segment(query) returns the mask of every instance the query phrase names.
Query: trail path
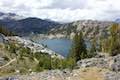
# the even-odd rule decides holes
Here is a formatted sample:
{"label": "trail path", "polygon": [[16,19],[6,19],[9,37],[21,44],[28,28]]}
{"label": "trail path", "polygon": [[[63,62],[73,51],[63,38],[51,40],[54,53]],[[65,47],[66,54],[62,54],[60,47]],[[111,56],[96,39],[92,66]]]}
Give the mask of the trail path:
{"label": "trail path", "polygon": [[16,58],[15,58],[11,60],[6,64],[2,66],[0,66],[0,69],[5,67],[9,65],[13,62],[16,61]]}

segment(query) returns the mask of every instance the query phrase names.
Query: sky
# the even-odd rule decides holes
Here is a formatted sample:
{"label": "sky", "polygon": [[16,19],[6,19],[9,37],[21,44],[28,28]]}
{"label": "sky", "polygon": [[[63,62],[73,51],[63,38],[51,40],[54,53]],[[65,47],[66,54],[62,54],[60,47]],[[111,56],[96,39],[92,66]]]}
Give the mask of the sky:
{"label": "sky", "polygon": [[36,17],[44,19],[50,19],[56,21],[65,22],[69,22],[77,20],[91,19],[94,20],[103,20],[112,21],[120,17],[120,0],[0,0],[0,12],[8,12],[15,13],[19,15],[21,15],[27,17]]}

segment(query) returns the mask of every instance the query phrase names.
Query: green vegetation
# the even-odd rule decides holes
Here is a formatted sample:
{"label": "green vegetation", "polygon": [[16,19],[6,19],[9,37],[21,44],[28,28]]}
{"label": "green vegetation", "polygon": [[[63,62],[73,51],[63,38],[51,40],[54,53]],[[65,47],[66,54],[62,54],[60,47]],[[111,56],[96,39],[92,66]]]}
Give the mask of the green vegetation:
{"label": "green vegetation", "polygon": [[111,32],[110,39],[110,55],[114,55],[113,56],[120,53],[120,27],[119,29],[120,26],[117,24],[113,24],[111,28],[110,29],[110,34]]}
{"label": "green vegetation", "polygon": [[98,50],[96,46],[97,46],[97,42],[95,38],[94,38],[91,43],[91,47],[90,48],[87,52],[88,52],[88,57],[90,58],[96,56],[97,52],[97,50]]}
{"label": "green vegetation", "polygon": [[35,71],[39,72],[40,71],[46,70],[57,69],[65,69],[66,68],[73,69],[73,68],[75,64],[74,60],[72,59],[62,59],[54,58],[50,58],[52,57],[45,53],[35,53],[34,55],[34,59],[37,59],[38,63],[36,66]]}
{"label": "green vegetation", "polygon": [[103,52],[107,53],[112,56],[114,56],[120,53],[120,28],[119,24],[115,23],[110,27],[109,32],[110,34],[108,36],[104,36],[101,38],[100,47],[101,48],[100,51]]}
{"label": "green vegetation", "polygon": [[79,60],[83,59],[88,57],[86,48],[85,41],[84,41],[82,32],[78,33],[76,33],[73,40],[73,44],[71,52],[70,57],[74,58],[76,62]]}
{"label": "green vegetation", "polygon": [[73,40],[73,44],[72,47],[71,52],[68,58],[70,57],[71,58],[75,60],[75,62],[76,62],[82,59],[94,57],[96,54],[97,50],[96,45],[97,47],[96,43],[96,39],[93,39],[92,43],[91,44],[91,48],[89,49],[87,49],[86,45],[82,32],[78,32],[80,33],[76,33]]}

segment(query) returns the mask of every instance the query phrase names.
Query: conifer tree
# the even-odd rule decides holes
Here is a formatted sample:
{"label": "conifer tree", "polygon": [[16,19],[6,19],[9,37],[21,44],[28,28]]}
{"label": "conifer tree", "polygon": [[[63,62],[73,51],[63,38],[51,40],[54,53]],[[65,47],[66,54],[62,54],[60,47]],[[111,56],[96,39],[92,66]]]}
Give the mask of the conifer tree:
{"label": "conifer tree", "polygon": [[120,53],[120,41],[119,43],[120,39],[120,30],[119,26],[120,28],[119,24],[114,23],[110,29],[110,34],[111,32],[110,39],[111,43],[110,44],[110,55],[114,55],[113,56],[119,53]]}
{"label": "conifer tree", "polygon": [[84,41],[82,32],[78,33],[76,33],[73,40],[73,44],[70,56],[75,59],[76,63],[79,59],[80,60],[88,57],[86,48],[85,41]]}

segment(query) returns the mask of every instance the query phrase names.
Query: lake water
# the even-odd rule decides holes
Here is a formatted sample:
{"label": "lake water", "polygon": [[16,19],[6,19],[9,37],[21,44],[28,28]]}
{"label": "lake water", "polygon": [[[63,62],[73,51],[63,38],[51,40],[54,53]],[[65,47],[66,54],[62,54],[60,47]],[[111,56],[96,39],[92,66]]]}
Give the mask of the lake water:
{"label": "lake water", "polygon": [[67,39],[44,39],[46,40],[42,40],[38,42],[40,43],[47,46],[48,48],[60,54],[61,54],[61,55],[66,57],[69,53],[70,49],[71,49],[72,41]]}
{"label": "lake water", "polygon": [[[37,41],[39,43],[45,45],[50,49],[60,54],[65,57],[70,53],[70,50],[72,45],[72,41],[68,39],[47,39],[43,40]],[[90,42],[88,41],[86,41],[87,49],[90,48]]]}

